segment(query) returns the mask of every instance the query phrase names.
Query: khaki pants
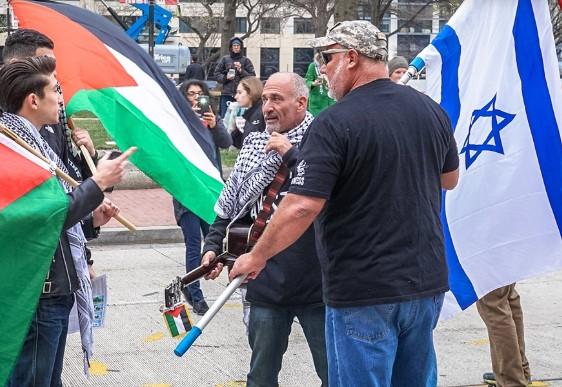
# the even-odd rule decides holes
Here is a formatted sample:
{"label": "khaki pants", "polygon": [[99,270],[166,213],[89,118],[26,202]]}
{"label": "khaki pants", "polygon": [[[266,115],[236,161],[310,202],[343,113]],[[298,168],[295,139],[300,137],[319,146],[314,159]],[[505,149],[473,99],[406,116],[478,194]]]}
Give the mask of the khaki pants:
{"label": "khaki pants", "polygon": [[498,387],[525,387],[530,381],[530,371],[528,361],[525,355],[523,316],[519,295],[515,289],[515,283],[492,291],[476,303],[478,311],[487,328],[490,344],[492,365]]}

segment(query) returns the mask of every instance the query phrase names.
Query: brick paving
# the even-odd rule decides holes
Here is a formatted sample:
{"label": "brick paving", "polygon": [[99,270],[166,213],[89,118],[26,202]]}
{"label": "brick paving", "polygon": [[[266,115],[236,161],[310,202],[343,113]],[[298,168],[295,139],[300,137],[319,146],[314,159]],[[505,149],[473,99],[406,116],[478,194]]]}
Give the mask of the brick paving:
{"label": "brick paving", "polygon": [[[164,226],[177,225],[173,213],[172,198],[169,193],[160,188],[152,189],[117,190],[105,195],[119,207],[121,211],[121,215],[138,227],[159,226]],[[124,227],[113,218],[104,227],[109,228]]]}

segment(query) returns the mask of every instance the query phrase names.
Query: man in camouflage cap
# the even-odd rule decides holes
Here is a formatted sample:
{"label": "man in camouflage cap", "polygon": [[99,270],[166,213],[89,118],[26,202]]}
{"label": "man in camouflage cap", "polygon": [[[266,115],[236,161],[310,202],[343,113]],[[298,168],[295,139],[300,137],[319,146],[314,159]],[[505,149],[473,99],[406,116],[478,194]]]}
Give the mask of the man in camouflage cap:
{"label": "man in camouflage cap", "polygon": [[360,20],[348,21],[340,22],[333,26],[325,37],[321,37],[314,40],[312,45],[317,48],[330,46],[336,44],[349,48],[353,48],[359,53],[368,57],[382,61],[386,61],[388,56],[387,49],[387,39],[385,34],[368,21]]}
{"label": "man in camouflage cap", "polygon": [[396,84],[388,78],[386,38],[375,26],[365,21],[347,21],[334,26],[325,37],[316,39],[313,44],[323,60],[320,72],[328,75],[330,94],[339,101],[324,110],[315,118],[301,144],[296,171],[291,180],[291,187],[262,236],[251,252],[238,258],[230,274],[231,279],[240,274],[249,274],[248,278],[255,278],[272,255],[290,245],[315,221],[318,254],[323,273],[323,294],[326,305],[326,341],[330,386],[385,386],[434,387],[437,383],[437,369],[433,333],[448,286],[448,276],[440,217],[442,189],[454,189],[458,179],[458,153],[448,117],[438,104],[412,88]]}

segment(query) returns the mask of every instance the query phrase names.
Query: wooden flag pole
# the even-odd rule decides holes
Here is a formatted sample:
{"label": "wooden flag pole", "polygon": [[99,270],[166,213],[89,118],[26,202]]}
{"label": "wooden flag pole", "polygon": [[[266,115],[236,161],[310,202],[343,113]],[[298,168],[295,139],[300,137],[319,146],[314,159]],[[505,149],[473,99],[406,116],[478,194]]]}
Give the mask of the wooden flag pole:
{"label": "wooden flag pole", "polygon": [[[94,162],[86,147],[84,145],[80,145],[79,148],[82,154],[82,156],[86,162],[92,174],[96,172],[96,167]],[[72,119],[73,118],[68,118],[68,124],[71,130],[74,131],[75,127],[74,123]]]}
{"label": "wooden flag pole", "polygon": [[[47,164],[52,165],[51,161],[45,157],[38,151],[32,147],[11,130],[0,123],[0,132],[2,133],[14,141],[19,145],[40,159]],[[56,176],[62,179],[66,182],[73,187],[77,187],[80,184],[70,176],[61,170],[57,167],[54,167],[54,169]],[[113,217],[131,231],[135,231],[136,227],[130,222],[124,218],[120,214]]]}

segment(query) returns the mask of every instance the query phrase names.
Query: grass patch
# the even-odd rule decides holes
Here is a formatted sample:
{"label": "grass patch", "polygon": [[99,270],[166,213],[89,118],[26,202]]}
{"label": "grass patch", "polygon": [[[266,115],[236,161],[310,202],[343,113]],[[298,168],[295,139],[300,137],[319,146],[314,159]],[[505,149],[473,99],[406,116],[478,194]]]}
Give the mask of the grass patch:
{"label": "grass patch", "polygon": [[[114,147],[106,144],[107,141],[114,141],[108,134],[99,120],[89,112],[81,112],[76,114],[72,117],[77,127],[79,127],[88,130],[96,149],[113,149]],[[225,167],[233,167],[234,164],[239,152],[238,149],[233,148],[226,150],[220,150],[221,155],[222,165]]]}
{"label": "grass patch", "polygon": [[107,141],[112,141],[114,140],[110,137],[101,123],[98,118],[81,118],[77,116],[73,116],[73,120],[76,126],[84,129],[89,130],[88,131],[96,149],[112,149],[116,147],[106,144]]}
{"label": "grass patch", "polygon": [[223,167],[233,167],[239,152],[239,150],[234,148],[235,149],[221,150],[220,149],[221,159]]}

